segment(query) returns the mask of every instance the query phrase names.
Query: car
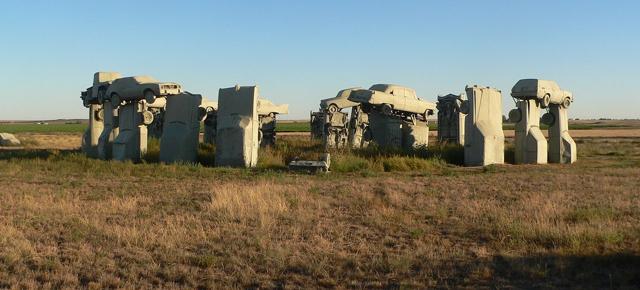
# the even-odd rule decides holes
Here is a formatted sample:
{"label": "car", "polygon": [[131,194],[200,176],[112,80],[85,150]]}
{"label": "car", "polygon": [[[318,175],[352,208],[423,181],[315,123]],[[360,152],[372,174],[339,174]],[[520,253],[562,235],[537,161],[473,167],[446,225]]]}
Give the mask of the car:
{"label": "car", "polygon": [[257,101],[257,109],[258,115],[283,114],[288,114],[288,104],[276,105],[267,99],[259,98]]}
{"label": "car", "polygon": [[320,104],[320,108],[329,112],[334,113],[339,111],[344,108],[353,107],[359,104],[348,99],[352,91],[363,89],[359,87],[355,87],[351,88],[340,90],[336,96],[336,97],[321,100]]}
{"label": "car", "polygon": [[89,107],[89,105],[94,104],[102,104],[103,98],[105,93],[107,89],[115,79],[121,78],[120,74],[116,72],[96,72],[94,75],[93,86],[86,89],[85,91],[81,92],[81,98],[85,107]]}
{"label": "car", "polygon": [[160,82],[149,76],[135,76],[133,77],[127,77],[114,80],[105,93],[105,98],[108,98],[114,104],[119,104],[123,101],[128,101],[145,100],[149,103],[153,103],[156,98],[179,94],[183,92],[182,87],[178,84],[170,82]]}
{"label": "car", "polygon": [[403,114],[401,112],[416,114],[423,116],[426,120],[427,116],[432,115],[436,108],[436,104],[431,102],[425,101],[417,97],[413,89],[398,85],[388,84],[375,84],[367,90],[362,89],[353,91],[348,98],[350,101],[359,103],[379,106],[383,114],[390,115],[397,113]]}
{"label": "car", "polygon": [[539,100],[542,108],[547,108],[551,104],[557,104],[567,109],[573,101],[573,97],[572,92],[561,90],[556,81],[536,79],[521,79],[516,83],[512,89],[511,95],[512,97],[524,100],[535,99]]}

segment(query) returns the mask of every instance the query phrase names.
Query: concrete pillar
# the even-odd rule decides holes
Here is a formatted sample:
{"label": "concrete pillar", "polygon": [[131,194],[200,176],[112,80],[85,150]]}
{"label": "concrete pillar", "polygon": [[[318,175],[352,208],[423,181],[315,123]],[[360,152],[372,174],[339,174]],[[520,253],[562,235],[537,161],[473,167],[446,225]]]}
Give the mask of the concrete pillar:
{"label": "concrete pillar", "polygon": [[379,146],[385,148],[402,148],[402,120],[385,115],[375,111],[369,114],[370,127],[373,139],[373,141]]}
{"label": "concrete pillar", "polygon": [[325,112],[310,112],[310,122],[311,138],[314,139],[321,140],[323,139],[325,123],[326,123],[325,118],[326,120]]}
{"label": "concrete pillar", "polygon": [[166,97],[167,101],[166,108],[164,115],[163,133],[160,142],[160,161],[167,163],[180,162],[195,163],[197,160],[197,153],[199,141],[200,119],[200,112],[199,107],[202,100],[202,96],[188,93],[183,93]]}
{"label": "concrete pillar", "polygon": [[369,129],[369,118],[368,114],[364,112],[360,106],[353,106],[352,109],[350,121],[349,126],[348,142],[351,148],[361,148],[366,147],[371,140],[371,136]]}
{"label": "concrete pillar", "polygon": [[113,108],[112,103],[108,101],[103,103],[104,125],[104,129],[101,134],[99,138],[98,147],[98,158],[105,160],[112,159],[113,142],[117,137],[119,133],[118,118],[118,110]]}
{"label": "concrete pillar", "polygon": [[104,129],[104,115],[102,105],[95,104],[91,104],[89,107],[89,122],[88,127],[84,133],[82,143],[82,149],[85,154],[90,157],[94,158],[98,158],[98,151],[99,139]]}
{"label": "concrete pillar", "polygon": [[437,107],[438,111],[438,138],[439,142],[451,142],[464,145],[465,121],[465,115],[460,111],[460,107],[463,97],[459,95],[448,94],[448,95],[438,97]]}
{"label": "concrete pillar", "polygon": [[537,100],[533,99],[528,100],[517,100],[517,109],[510,111],[510,118],[515,123],[515,164],[547,164],[547,141],[540,129],[540,108]]}
{"label": "concrete pillar", "polygon": [[213,101],[203,100],[200,107],[204,115],[204,133],[203,142],[206,144],[215,144],[217,125],[217,117],[218,103]]}
{"label": "concrete pillar", "polygon": [[[136,162],[140,161],[143,154],[146,153],[147,147],[147,128],[145,124],[145,120],[143,114],[148,115],[148,112],[145,107],[144,101],[140,101],[136,102],[131,102],[119,107],[119,124],[120,132],[113,144],[113,159],[121,161],[130,160]],[[152,119],[149,118],[146,123],[151,123]]]}
{"label": "concrete pillar", "polygon": [[325,149],[336,148],[343,148],[347,145],[348,139],[348,121],[346,113],[338,112],[326,112],[323,114],[324,118],[324,126],[322,138]]}
{"label": "concrete pillar", "polygon": [[402,127],[403,133],[403,148],[406,150],[410,150],[415,148],[426,147],[428,146],[429,128],[427,122],[421,121],[416,121],[414,122],[405,122]]}
{"label": "concrete pillar", "polygon": [[276,117],[274,113],[269,115],[263,115],[259,116],[260,128],[259,138],[260,142],[260,146],[264,147],[267,146],[275,146],[276,142]]}
{"label": "concrete pillar", "polygon": [[469,112],[465,118],[465,138],[464,153],[465,165],[472,166],[483,166],[491,164],[504,164],[504,134],[502,128],[502,105],[501,92],[494,88],[474,86],[467,86],[465,90],[468,100],[463,103],[462,112]]}
{"label": "concrete pillar", "polygon": [[548,150],[549,160],[550,163],[558,163],[569,164],[574,163],[577,159],[577,149],[576,144],[569,134],[567,109],[562,107],[562,105],[554,104],[549,104],[549,112],[543,116],[543,120],[549,125],[548,133],[549,137],[549,146]]}
{"label": "concrete pillar", "polygon": [[237,86],[230,88],[220,89],[219,94],[218,103],[219,107],[217,121],[216,152],[215,166],[246,167],[255,167],[257,163],[259,143],[258,144],[259,124],[257,109],[258,87],[254,86],[249,86],[241,87]]}

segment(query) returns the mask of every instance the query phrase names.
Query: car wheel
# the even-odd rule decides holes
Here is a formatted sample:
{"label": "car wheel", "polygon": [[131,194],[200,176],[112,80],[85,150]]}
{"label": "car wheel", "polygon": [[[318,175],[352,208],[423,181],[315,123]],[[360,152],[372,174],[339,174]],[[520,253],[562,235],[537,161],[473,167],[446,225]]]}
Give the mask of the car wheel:
{"label": "car wheel", "polygon": [[540,122],[548,126],[552,126],[555,122],[555,118],[553,114],[549,113],[546,113],[541,117]]}
{"label": "car wheel", "polygon": [[331,113],[335,113],[339,111],[339,108],[334,104],[330,104],[328,107],[328,112]]}
{"label": "car wheel", "polygon": [[101,109],[97,111],[96,110],[94,118],[98,121],[103,121],[104,119],[104,109]]}
{"label": "car wheel", "polygon": [[148,125],[152,124],[154,120],[154,116],[152,112],[148,111],[144,111],[142,114],[142,119],[143,124]]}
{"label": "car wheel", "polygon": [[571,105],[571,99],[568,97],[566,97],[563,101],[561,106],[566,109],[567,108]]}
{"label": "car wheel", "polygon": [[391,105],[387,104],[383,104],[381,108],[382,113],[385,115],[389,116],[393,114],[393,109]]}
{"label": "car wheel", "polygon": [[548,94],[546,94],[541,100],[540,104],[542,108],[546,108],[549,107],[551,96]]}
{"label": "car wheel", "polygon": [[152,104],[154,103],[157,97],[154,92],[150,90],[146,90],[144,93],[144,98],[147,103]]}
{"label": "car wheel", "polygon": [[116,107],[120,105],[121,103],[121,99],[119,95],[115,93],[113,93],[110,98],[112,105],[112,106]]}

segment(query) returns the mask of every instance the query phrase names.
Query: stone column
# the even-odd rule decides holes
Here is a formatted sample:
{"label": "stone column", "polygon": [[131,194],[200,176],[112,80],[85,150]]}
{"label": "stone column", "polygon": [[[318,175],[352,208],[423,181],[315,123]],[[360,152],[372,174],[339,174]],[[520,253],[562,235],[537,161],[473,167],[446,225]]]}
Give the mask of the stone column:
{"label": "stone column", "polygon": [[183,93],[178,95],[168,96],[165,110],[162,136],[160,142],[160,161],[167,163],[181,162],[194,163],[197,161],[197,154],[199,141],[200,119],[200,105],[202,100],[202,96],[188,93]]}
{"label": "stone column", "polygon": [[439,96],[437,105],[438,113],[438,138],[439,142],[453,142],[464,146],[465,116],[460,110],[461,101],[463,101],[462,96],[458,95],[449,94],[445,96]]}
{"label": "stone column", "polygon": [[415,148],[426,147],[428,146],[429,130],[428,123],[424,121],[416,121],[414,122],[405,122],[402,127],[403,131],[403,148],[406,150],[410,150]]}
{"label": "stone column", "polygon": [[90,104],[89,107],[89,122],[88,127],[85,132],[83,136],[82,145],[82,149],[85,154],[90,157],[94,158],[98,158],[98,151],[99,139],[104,129],[104,115],[102,105],[96,104]]}
{"label": "stone column", "polygon": [[491,164],[504,164],[504,134],[502,128],[502,105],[501,92],[497,89],[486,87],[481,87],[477,86],[466,86],[466,94],[468,98],[463,105],[462,112],[469,112],[465,118],[465,138],[464,153],[465,165],[472,166],[483,166]]}
{"label": "stone column", "polygon": [[[126,103],[126,104],[119,107],[119,125],[120,131],[118,137],[114,140],[113,149],[113,159],[121,161],[128,160],[136,162],[140,161],[142,157],[146,152],[147,148],[147,128],[145,123],[151,123],[152,119],[148,117],[149,113],[146,109],[144,101]],[[147,116],[148,120],[143,119]],[[143,114],[148,115],[143,117]]]}
{"label": "stone column", "polygon": [[369,125],[369,118],[368,114],[364,112],[360,106],[353,106],[352,109],[351,116],[349,124],[348,142],[351,148],[363,148],[367,146],[370,141],[371,136],[367,136],[368,129]]}
{"label": "stone column", "polygon": [[577,149],[576,144],[569,134],[567,109],[562,107],[562,105],[554,104],[550,104],[548,113],[543,116],[543,121],[549,125],[548,133],[549,137],[549,146],[548,150],[549,160],[550,163],[558,163],[569,164],[574,163],[577,159]]}
{"label": "stone column", "polygon": [[118,120],[118,110],[114,109],[110,101],[106,101],[103,105],[104,121],[104,129],[101,134],[99,138],[98,147],[98,158],[105,160],[112,159],[112,154],[113,142],[117,137],[119,133]]}
{"label": "stone column", "polygon": [[324,118],[325,116],[323,133],[322,138],[325,149],[334,148],[343,148],[347,145],[348,139],[348,122],[346,113],[338,112],[331,113],[327,112],[323,114]]}
{"label": "stone column", "polygon": [[375,111],[369,114],[370,125],[373,141],[379,146],[385,148],[402,148],[402,125],[403,121],[397,118],[394,118]]}
{"label": "stone column", "polygon": [[537,100],[533,99],[521,100],[517,101],[517,109],[510,111],[510,118],[515,123],[515,164],[547,164],[547,141],[540,129],[540,108]]}
{"label": "stone column", "polygon": [[255,167],[257,163],[259,143],[258,144],[259,124],[257,109],[258,87],[254,86],[249,86],[241,87],[238,86],[230,88],[220,89],[219,94],[218,103],[219,107],[217,121],[216,151],[215,166],[243,167]]}

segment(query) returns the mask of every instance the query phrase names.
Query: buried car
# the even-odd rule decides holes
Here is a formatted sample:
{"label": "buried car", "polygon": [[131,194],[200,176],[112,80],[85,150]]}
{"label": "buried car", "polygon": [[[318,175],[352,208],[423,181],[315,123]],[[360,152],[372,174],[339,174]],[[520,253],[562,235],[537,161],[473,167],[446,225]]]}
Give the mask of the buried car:
{"label": "buried car", "polygon": [[380,108],[383,114],[390,115],[397,111],[417,114],[423,116],[426,121],[427,116],[432,115],[436,108],[436,104],[423,100],[417,97],[413,89],[391,84],[375,84],[368,90],[361,89],[353,91],[348,98],[351,101],[366,104],[382,106]]}
{"label": "buried car", "polygon": [[266,99],[260,98],[258,98],[257,105],[257,111],[258,115],[282,114],[288,114],[288,104],[276,105],[270,101]]}
{"label": "buried car", "polygon": [[521,79],[516,83],[512,89],[511,96],[522,100],[535,99],[539,100],[541,107],[546,108],[551,104],[556,104],[560,105],[564,108],[568,108],[573,101],[573,97],[572,92],[561,90],[556,81],[535,79]]}
{"label": "buried car", "polygon": [[178,84],[170,82],[160,82],[149,76],[136,76],[117,79],[109,86],[104,97],[110,99],[113,104],[120,104],[122,101],[145,100],[149,103],[153,103],[156,98],[179,94],[183,92],[182,87]]}
{"label": "buried car", "polygon": [[359,87],[354,87],[356,88],[351,88],[340,90],[335,97],[321,100],[320,104],[320,108],[329,112],[334,113],[339,111],[344,108],[353,107],[359,104],[348,99],[352,91],[363,89]]}

